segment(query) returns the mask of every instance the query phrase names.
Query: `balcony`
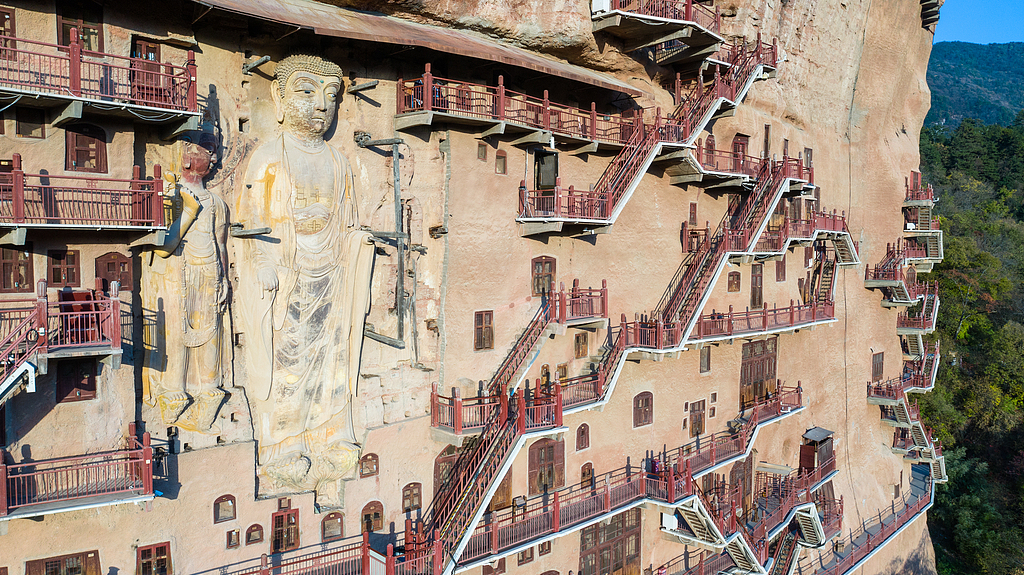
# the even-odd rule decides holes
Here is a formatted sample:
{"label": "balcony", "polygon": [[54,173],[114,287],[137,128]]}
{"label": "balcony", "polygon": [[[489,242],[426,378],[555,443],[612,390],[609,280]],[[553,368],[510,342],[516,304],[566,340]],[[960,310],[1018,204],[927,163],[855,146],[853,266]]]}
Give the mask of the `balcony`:
{"label": "balcony", "polygon": [[756,178],[766,160],[762,158],[706,147],[702,139],[698,139],[695,148],[686,152],[681,161],[665,167],[665,172],[670,178],[670,183],[675,185],[700,182],[705,192],[740,186],[747,181]]}
{"label": "balcony", "polygon": [[506,89],[502,75],[495,87],[433,76],[429,62],[422,77],[414,80],[398,79],[395,127],[399,130],[445,122],[484,127],[483,136],[502,134],[524,134],[511,145],[536,144],[548,144],[553,137],[563,142],[587,145],[585,151],[596,151],[600,148],[618,149],[627,143],[635,128],[635,119],[623,117],[620,113],[599,113],[592,102],[590,110],[586,110],[551,102],[545,89],[543,99]]}
{"label": "balcony", "polygon": [[905,360],[902,379],[904,390],[908,392],[926,392],[934,389],[940,358],[939,346],[940,342],[936,339],[932,353],[926,355],[920,359]]}
{"label": "balcony", "polygon": [[22,156],[16,152],[11,160],[12,170],[8,173],[0,173],[0,228],[50,229],[111,230],[152,232],[165,230],[161,166],[154,166],[154,179],[141,179],[141,169],[135,165],[132,179],[122,179],[86,176],[68,176],[45,174],[27,174],[22,169]]}
{"label": "balcony", "polygon": [[932,184],[924,184],[921,179],[921,173],[913,170],[910,178],[905,178],[905,187],[906,193],[904,203],[904,207],[933,206],[936,200]]}
{"label": "balcony", "polygon": [[176,65],[85,50],[80,43],[77,30],[71,29],[71,44],[65,46],[0,35],[0,93],[9,98],[30,98],[33,106],[64,107],[55,124],[81,117],[84,108],[91,113],[122,117],[132,121],[162,124],[176,122],[182,125],[177,129],[196,129],[199,117],[195,61],[193,52],[189,50],[186,64]]}
{"label": "balcony", "polygon": [[143,434],[141,441],[131,434],[126,449],[66,458],[7,464],[6,453],[0,448],[0,520],[36,517],[49,514],[116,504],[145,502],[153,499],[152,449],[148,432]]}
{"label": "balcony", "polygon": [[835,307],[833,301],[811,302],[804,304],[796,304],[791,300],[790,306],[782,308],[764,306],[761,310],[734,311],[731,305],[727,313],[713,313],[701,315],[688,343],[706,342],[728,340],[741,336],[762,335],[796,330],[818,324],[835,321]]}
{"label": "balcony", "polygon": [[27,374],[33,383],[36,371],[46,374],[48,360],[69,357],[110,356],[113,368],[119,367],[121,350],[121,321],[117,282],[112,282],[109,297],[99,292],[60,292],[61,299],[55,302],[49,301],[45,281],[38,281],[36,299],[3,300],[10,308],[0,309],[0,357],[6,358],[0,365],[0,405],[19,389],[22,376]]}
{"label": "balcony", "polygon": [[624,44],[624,51],[628,52],[672,41],[682,42],[691,47],[698,48],[713,45],[722,41],[720,34],[721,16],[717,7],[713,9],[693,0],[592,0],[593,31],[608,33],[622,40]]}
{"label": "balcony", "polygon": [[934,331],[936,323],[939,305],[938,286],[937,282],[933,282],[931,291],[923,293],[921,308],[913,313],[909,311],[900,313],[897,318],[896,329],[898,335],[924,335]]}

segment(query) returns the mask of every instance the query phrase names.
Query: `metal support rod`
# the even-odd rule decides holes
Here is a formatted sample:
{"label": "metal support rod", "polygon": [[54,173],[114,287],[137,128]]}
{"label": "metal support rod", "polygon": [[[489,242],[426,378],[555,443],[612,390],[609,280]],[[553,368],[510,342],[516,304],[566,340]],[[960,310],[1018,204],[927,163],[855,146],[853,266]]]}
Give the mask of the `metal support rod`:
{"label": "metal support rod", "polygon": [[396,309],[398,320],[397,332],[399,341],[404,339],[404,316],[405,298],[404,283],[405,269],[404,236],[401,199],[401,180],[399,162],[399,144],[401,140],[393,138],[397,141],[392,144],[395,217],[395,229],[397,248],[397,258]]}
{"label": "metal support rod", "polygon": [[379,80],[375,80],[367,82],[358,84],[349,87],[346,91],[346,93],[356,93],[368,89],[374,88],[379,84]]}

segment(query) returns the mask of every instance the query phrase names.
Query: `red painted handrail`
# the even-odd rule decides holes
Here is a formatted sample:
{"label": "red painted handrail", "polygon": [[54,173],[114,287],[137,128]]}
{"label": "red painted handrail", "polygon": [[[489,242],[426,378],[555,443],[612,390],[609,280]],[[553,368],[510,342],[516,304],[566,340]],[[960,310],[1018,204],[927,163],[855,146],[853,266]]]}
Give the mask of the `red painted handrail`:
{"label": "red painted handrail", "polygon": [[0,86],[8,86],[34,92],[39,92],[144,106],[166,110],[198,112],[195,54],[189,49],[186,63],[180,66],[141,59],[85,50],[80,42],[77,29],[71,29],[71,44],[65,46],[0,35]]}
{"label": "red painted handrail", "polygon": [[153,167],[154,179],[148,180],[139,177],[140,167],[134,167],[135,177],[128,179],[40,174],[26,174],[22,169],[22,156],[16,152],[12,157],[13,171],[8,174],[0,174],[0,222],[33,225],[62,226],[111,226],[164,227],[163,190],[162,172],[159,165]]}
{"label": "red painted handrail", "polygon": [[149,433],[143,434],[141,442],[133,436],[129,438],[129,447],[122,450],[9,465],[5,464],[5,452],[0,448],[0,516],[5,516],[13,511],[38,505],[52,506],[57,503],[70,502],[89,497],[116,494],[153,495],[152,470],[152,451]]}

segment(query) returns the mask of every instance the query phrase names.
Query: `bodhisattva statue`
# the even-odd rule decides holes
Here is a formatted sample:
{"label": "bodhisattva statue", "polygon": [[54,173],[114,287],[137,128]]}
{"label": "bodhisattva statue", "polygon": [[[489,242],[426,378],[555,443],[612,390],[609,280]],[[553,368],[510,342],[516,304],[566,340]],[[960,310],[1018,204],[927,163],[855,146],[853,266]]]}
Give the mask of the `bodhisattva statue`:
{"label": "bodhisattva statue", "polygon": [[265,235],[236,239],[236,264],[239,276],[239,316],[243,325],[247,386],[253,406],[259,458],[260,494],[272,494],[314,489],[320,505],[340,506],[337,482],[357,464],[359,447],[352,416],[365,318],[368,309],[373,248],[368,232],[360,231],[352,172],[345,157],[323,139],[336,115],[337,99],[343,88],[342,71],[336,64],[314,56],[296,55],[282,60],[277,66],[271,95],[283,133],[254,150],[239,189],[235,217],[246,229],[271,228]]}
{"label": "bodhisattva statue", "polygon": [[164,423],[186,430],[204,433],[219,433],[214,420],[226,394],[222,387],[222,368],[224,320],[228,295],[226,244],[228,227],[226,202],[205,188],[203,181],[216,162],[216,135],[209,129],[189,134],[182,143],[181,175],[174,189],[181,201],[181,212],[170,227],[163,246],[154,250],[146,284],[146,306],[158,312],[158,321],[146,332],[149,341],[146,363],[147,403],[158,405]]}

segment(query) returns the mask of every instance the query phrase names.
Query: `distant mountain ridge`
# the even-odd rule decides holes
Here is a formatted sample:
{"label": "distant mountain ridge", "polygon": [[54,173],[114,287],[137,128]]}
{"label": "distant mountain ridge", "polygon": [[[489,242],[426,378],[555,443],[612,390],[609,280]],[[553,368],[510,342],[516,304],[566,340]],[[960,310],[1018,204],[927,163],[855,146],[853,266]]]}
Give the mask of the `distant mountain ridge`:
{"label": "distant mountain ridge", "polygon": [[932,93],[931,108],[925,120],[925,125],[945,124],[955,127],[966,117],[978,118],[987,124],[1010,125],[1016,114],[1024,108],[1024,43],[976,44],[961,42],[940,42],[933,46],[927,73],[927,80]]}

